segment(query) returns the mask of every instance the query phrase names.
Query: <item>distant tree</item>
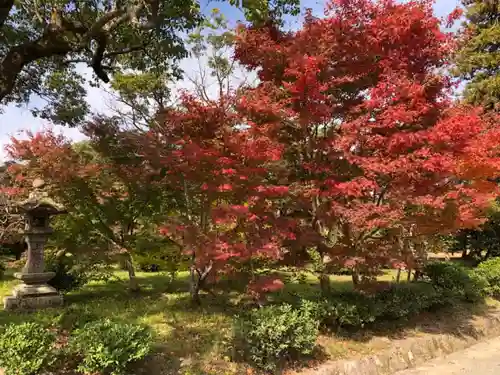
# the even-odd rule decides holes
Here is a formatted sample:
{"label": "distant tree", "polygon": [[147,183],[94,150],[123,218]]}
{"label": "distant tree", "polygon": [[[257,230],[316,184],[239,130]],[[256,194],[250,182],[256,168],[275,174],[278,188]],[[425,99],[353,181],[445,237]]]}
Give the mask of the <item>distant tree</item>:
{"label": "distant tree", "polygon": [[498,0],[463,0],[466,20],[461,31],[460,48],[456,57],[456,74],[467,82],[464,94],[466,100],[470,103],[483,106],[487,109],[493,109],[500,112],[500,6]]}

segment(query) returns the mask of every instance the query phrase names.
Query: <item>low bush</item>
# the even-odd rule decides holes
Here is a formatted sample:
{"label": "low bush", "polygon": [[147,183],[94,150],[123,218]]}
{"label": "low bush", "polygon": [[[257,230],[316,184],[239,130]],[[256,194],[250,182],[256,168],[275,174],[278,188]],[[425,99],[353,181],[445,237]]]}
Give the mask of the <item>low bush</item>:
{"label": "low bush", "polygon": [[388,289],[381,292],[374,296],[375,302],[375,315],[377,319],[385,319],[387,320],[405,318],[427,310],[440,301],[440,293],[434,288],[432,284],[425,282],[419,282],[417,283],[412,283],[394,284]]}
{"label": "low bush", "polygon": [[472,272],[472,276],[473,276],[480,280],[484,283],[484,290],[485,294],[489,296],[496,297],[500,296],[500,258],[492,258],[479,264],[477,268]]}
{"label": "low bush", "polygon": [[9,325],[0,330],[1,339],[0,342],[0,368],[4,369],[6,375],[30,375],[39,374],[49,369],[56,358],[54,346],[55,340],[55,335],[41,325],[34,323],[24,323],[17,325]]}
{"label": "low bush", "polygon": [[63,250],[58,251],[47,252],[46,257],[46,270],[56,274],[48,283],[58,290],[66,292],[78,289],[90,281],[107,281],[113,278],[112,269],[110,265],[100,259],[96,259],[92,257],[82,255],[78,256]]}
{"label": "low bush", "polygon": [[323,326],[331,328],[340,327],[362,327],[375,321],[376,317],[376,308],[374,298],[362,294],[358,292],[346,292],[337,294],[323,300],[320,304],[318,308],[320,312],[320,321]]}
{"label": "low bush", "polygon": [[481,278],[476,277],[463,266],[457,263],[451,262],[431,262],[426,265],[424,269],[424,273],[430,280],[440,295],[442,304],[449,304],[458,300],[477,301],[483,297],[485,285]]}
{"label": "low bush", "polygon": [[315,314],[317,304],[305,301],[300,308],[295,308],[288,304],[273,305],[253,310],[248,314],[237,319],[235,329],[235,340],[237,346],[245,357],[258,367],[265,370],[274,370],[283,360],[298,359],[313,352],[317,337],[319,324]]}
{"label": "low bush", "polygon": [[152,348],[152,337],[150,331],[146,328],[138,325],[114,322],[106,320],[87,323],[74,331],[71,336],[69,345],[70,351],[76,354],[81,360],[78,366],[79,371],[86,374],[92,374],[97,372],[115,375],[124,375],[127,367],[131,363],[145,358],[150,352]]}
{"label": "low bush", "polygon": [[430,308],[440,301],[440,295],[430,282],[419,282],[417,283],[410,283],[394,284],[389,288],[372,295],[366,295],[355,291],[342,293],[333,295],[318,304],[318,318],[323,326],[329,328],[360,328],[379,320],[388,320],[404,318],[417,314]]}
{"label": "low bush", "polygon": [[78,265],[74,258],[70,253],[59,252],[52,254],[48,254],[45,265],[46,271],[53,272],[56,274],[48,283],[59,291],[69,291],[80,288],[82,286],[87,282],[87,275],[84,269]]}

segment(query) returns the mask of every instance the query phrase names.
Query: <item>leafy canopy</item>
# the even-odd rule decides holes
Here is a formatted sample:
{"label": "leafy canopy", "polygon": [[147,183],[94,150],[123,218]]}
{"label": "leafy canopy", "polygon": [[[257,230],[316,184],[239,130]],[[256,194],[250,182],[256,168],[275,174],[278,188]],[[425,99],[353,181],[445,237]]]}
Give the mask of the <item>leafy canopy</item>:
{"label": "leafy canopy", "polygon": [[[37,95],[46,101],[46,105],[33,110],[34,114],[58,123],[76,126],[84,119],[89,110],[89,105],[85,101],[85,81],[95,84],[110,81],[114,75],[130,71],[143,73],[158,79],[164,75],[178,77],[179,73],[177,67],[179,59],[188,56],[181,37],[203,20],[197,0],[0,0],[0,7],[0,103],[4,105],[11,103],[23,104],[29,102],[31,95]],[[276,2],[256,1],[231,2],[246,9],[251,20],[256,21],[280,16],[285,12],[298,10],[298,0],[280,0]],[[93,77],[89,80],[84,73],[85,65],[92,69]]]}

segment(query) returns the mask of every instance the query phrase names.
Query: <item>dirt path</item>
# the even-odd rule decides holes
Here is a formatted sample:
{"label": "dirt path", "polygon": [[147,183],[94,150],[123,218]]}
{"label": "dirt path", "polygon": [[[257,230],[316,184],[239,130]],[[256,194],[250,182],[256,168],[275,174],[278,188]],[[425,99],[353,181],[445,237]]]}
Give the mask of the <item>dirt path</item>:
{"label": "dirt path", "polygon": [[398,372],[394,375],[500,375],[500,337],[499,337],[475,345],[463,351],[453,353],[443,358],[433,360],[428,362],[428,364],[415,369]]}

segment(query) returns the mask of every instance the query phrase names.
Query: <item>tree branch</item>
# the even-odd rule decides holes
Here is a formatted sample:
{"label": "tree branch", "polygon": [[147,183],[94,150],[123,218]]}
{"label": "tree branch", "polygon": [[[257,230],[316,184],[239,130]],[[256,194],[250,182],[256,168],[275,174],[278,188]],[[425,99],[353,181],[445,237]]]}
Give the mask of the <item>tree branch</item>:
{"label": "tree branch", "polygon": [[[102,60],[105,58],[127,53],[144,48],[139,46],[135,46],[105,54],[107,43],[106,36],[122,23],[129,20],[139,28],[149,25],[139,25],[138,16],[149,3],[152,12],[148,22],[158,22],[159,0],[142,0],[136,6],[122,7],[119,1],[115,1],[115,7],[94,22],[90,28],[80,22],[69,21],[63,18],[60,10],[53,8],[51,22],[45,32],[39,39],[15,46],[10,49],[0,63],[0,102],[11,93],[19,74],[25,66],[37,60],[54,56],[63,56],[71,52],[77,52],[83,50],[91,40],[96,40],[97,47],[92,60],[91,65],[98,77],[105,82],[109,82],[109,78],[102,65]],[[14,0],[0,0],[0,27],[4,24],[14,4]],[[76,43],[69,42],[64,35],[65,31],[69,31],[79,38]]]}
{"label": "tree branch", "polygon": [[143,44],[139,44],[141,45],[137,45],[125,48],[121,50],[108,52],[109,53],[105,53],[103,57],[106,58],[112,57],[137,51],[144,49],[145,45]]}
{"label": "tree branch", "polygon": [[104,53],[106,49],[107,43],[107,38],[105,34],[101,32],[96,38],[97,47],[92,59],[91,66],[98,78],[100,78],[103,82],[108,83],[110,80],[102,65],[102,61],[104,57]]}
{"label": "tree branch", "polygon": [[64,56],[75,48],[64,40],[52,37],[51,33],[45,33],[40,39],[13,47],[6,55],[0,63],[0,102],[9,94],[12,92],[17,78],[22,69],[28,64],[39,59],[57,55]]}

